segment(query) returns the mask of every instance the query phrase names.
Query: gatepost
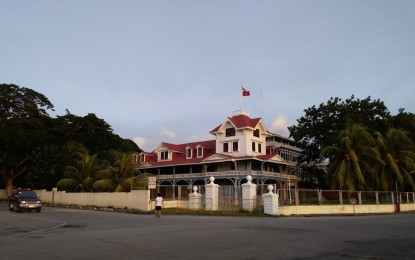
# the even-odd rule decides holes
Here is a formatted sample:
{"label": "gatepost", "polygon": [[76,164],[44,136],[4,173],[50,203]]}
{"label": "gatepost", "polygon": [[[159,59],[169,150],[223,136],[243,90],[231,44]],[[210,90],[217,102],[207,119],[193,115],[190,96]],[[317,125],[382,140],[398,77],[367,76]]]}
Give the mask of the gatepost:
{"label": "gatepost", "polygon": [[252,176],[249,175],[245,178],[247,179],[247,183],[242,184],[242,208],[251,212],[252,212],[256,205],[256,198],[257,194],[256,193],[256,189],[257,185],[252,183]]}
{"label": "gatepost", "polygon": [[269,193],[263,194],[264,212],[266,214],[274,215],[278,215],[279,214],[278,207],[278,201],[279,195],[272,192],[273,188],[272,184],[267,186],[268,192]]}
{"label": "gatepost", "polygon": [[196,210],[201,209],[202,199],[202,195],[196,191],[198,191],[198,189],[195,185],[193,188],[193,193],[189,194],[189,208],[193,210]]}
{"label": "gatepost", "polygon": [[205,184],[206,189],[206,193],[205,197],[206,203],[206,210],[217,211],[218,209],[218,197],[219,185],[214,183],[215,178],[212,175],[210,178],[210,183],[206,185]]}

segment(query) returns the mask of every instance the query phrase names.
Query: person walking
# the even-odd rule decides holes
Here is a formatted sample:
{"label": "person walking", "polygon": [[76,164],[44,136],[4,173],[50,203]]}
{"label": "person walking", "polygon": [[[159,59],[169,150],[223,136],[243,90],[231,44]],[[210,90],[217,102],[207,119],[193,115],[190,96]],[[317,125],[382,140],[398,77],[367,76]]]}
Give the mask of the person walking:
{"label": "person walking", "polygon": [[155,201],[155,209],[156,213],[155,217],[156,217],[160,218],[161,214],[161,211],[163,199],[160,193],[158,193],[156,198]]}

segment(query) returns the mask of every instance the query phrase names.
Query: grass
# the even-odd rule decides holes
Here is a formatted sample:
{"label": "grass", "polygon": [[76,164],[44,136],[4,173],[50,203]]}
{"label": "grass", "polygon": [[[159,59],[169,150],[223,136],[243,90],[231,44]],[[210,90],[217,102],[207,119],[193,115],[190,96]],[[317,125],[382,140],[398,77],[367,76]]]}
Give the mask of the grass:
{"label": "grass", "polygon": [[222,210],[213,211],[207,210],[194,210],[183,208],[165,208],[162,210],[162,214],[169,214],[190,215],[196,215],[217,216],[245,216],[266,217],[276,217],[271,215],[265,214],[259,211],[260,210],[255,210],[251,212],[246,210],[242,210],[242,209],[236,211]]}

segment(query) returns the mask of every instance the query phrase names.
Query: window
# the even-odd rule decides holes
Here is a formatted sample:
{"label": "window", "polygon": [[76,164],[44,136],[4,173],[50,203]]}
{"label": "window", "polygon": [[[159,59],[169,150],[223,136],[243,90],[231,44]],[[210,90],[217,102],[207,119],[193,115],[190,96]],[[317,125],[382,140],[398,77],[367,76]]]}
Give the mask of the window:
{"label": "window", "polygon": [[192,149],[191,148],[187,148],[186,151],[186,156],[187,160],[188,158],[192,158]]}
{"label": "window", "polygon": [[256,151],[255,147],[256,148],[255,142],[252,142],[252,151]]}
{"label": "window", "polygon": [[226,137],[235,136],[235,128],[227,128],[226,131]]}
{"label": "window", "polygon": [[203,155],[203,148],[202,147],[198,147],[197,150],[197,157],[202,157]]}
{"label": "window", "polygon": [[253,133],[253,136],[258,137],[260,136],[260,132],[259,129],[255,129]]}
{"label": "window", "polygon": [[145,156],[146,155],[142,154],[140,156],[140,161],[141,163],[145,162]]}
{"label": "window", "polygon": [[261,143],[258,143],[258,152],[261,153],[262,153],[262,148]]}
{"label": "window", "polygon": [[134,164],[138,163],[138,160],[140,156],[138,155],[133,155],[133,162]]}
{"label": "window", "polygon": [[168,160],[169,156],[168,157],[169,153],[168,151],[161,151],[160,154],[160,160]]}
{"label": "window", "polygon": [[238,141],[235,141],[232,143],[233,147],[233,151],[238,151],[239,149],[238,145]]}
{"label": "window", "polygon": [[227,143],[223,143],[223,152],[229,152],[229,144]]}

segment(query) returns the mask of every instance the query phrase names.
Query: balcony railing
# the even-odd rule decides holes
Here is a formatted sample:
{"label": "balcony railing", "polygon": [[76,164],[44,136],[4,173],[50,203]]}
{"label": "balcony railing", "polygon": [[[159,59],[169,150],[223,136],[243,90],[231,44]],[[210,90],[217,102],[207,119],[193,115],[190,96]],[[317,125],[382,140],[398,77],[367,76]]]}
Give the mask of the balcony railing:
{"label": "balcony railing", "polygon": [[259,171],[223,171],[221,172],[215,172],[197,173],[175,174],[170,174],[156,175],[157,179],[160,180],[183,179],[185,179],[210,178],[208,177],[212,176],[216,178],[221,177],[227,178],[238,177],[245,177],[248,175],[255,177],[268,177],[278,179],[282,179],[289,180],[287,179],[295,180],[298,178],[294,175],[283,174],[275,172]]}

